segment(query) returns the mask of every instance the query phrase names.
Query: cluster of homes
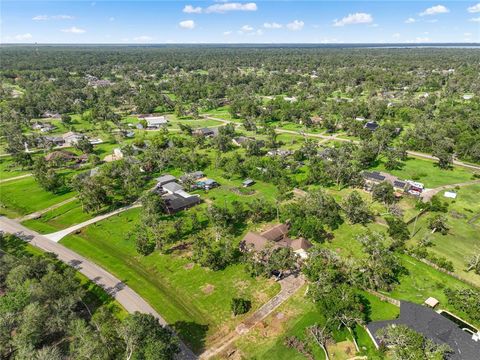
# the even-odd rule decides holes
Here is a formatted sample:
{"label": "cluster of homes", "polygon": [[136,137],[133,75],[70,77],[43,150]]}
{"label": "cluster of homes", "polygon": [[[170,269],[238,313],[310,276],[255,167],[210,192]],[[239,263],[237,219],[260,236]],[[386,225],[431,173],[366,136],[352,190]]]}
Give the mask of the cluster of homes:
{"label": "cluster of homes", "polygon": [[220,185],[214,180],[206,177],[202,171],[197,171],[183,175],[178,181],[175,176],[168,174],[163,175],[156,179],[157,183],[154,191],[160,195],[165,201],[165,203],[168,213],[174,213],[195,206],[201,202],[199,195],[189,193],[184,189],[184,185],[188,183],[191,189],[202,189],[209,190]]}
{"label": "cluster of homes", "polygon": [[424,184],[410,180],[402,180],[392,175],[387,173],[374,171],[372,172],[366,172],[366,171],[362,173],[366,190],[371,191],[374,185],[384,182],[389,182],[393,187],[397,196],[400,196],[404,194],[408,194],[416,196],[420,196],[424,189]]}
{"label": "cluster of homes", "polygon": [[286,224],[277,224],[260,233],[258,232],[251,231],[246,234],[241,243],[241,249],[245,251],[252,251],[259,252],[269,247],[274,248],[291,248],[296,255],[303,259],[308,258],[308,250],[313,246],[310,242],[304,238],[292,239],[288,237],[289,226]]}
{"label": "cluster of homes", "polygon": [[[82,134],[70,131],[66,133],[59,136],[46,136],[42,138],[44,142],[53,146],[59,146],[70,147],[75,145],[81,140],[85,138],[86,136]],[[89,141],[92,145],[99,144],[103,142],[101,139],[97,138],[95,139],[89,139]]]}

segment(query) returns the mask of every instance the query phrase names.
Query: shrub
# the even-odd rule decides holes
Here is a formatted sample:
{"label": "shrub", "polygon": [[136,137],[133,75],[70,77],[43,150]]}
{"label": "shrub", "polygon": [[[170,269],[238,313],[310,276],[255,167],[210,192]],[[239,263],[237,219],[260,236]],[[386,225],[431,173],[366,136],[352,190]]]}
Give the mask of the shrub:
{"label": "shrub", "polygon": [[241,298],[233,298],[231,304],[231,309],[233,313],[235,316],[246,313],[250,310],[251,306],[251,302],[252,301]]}

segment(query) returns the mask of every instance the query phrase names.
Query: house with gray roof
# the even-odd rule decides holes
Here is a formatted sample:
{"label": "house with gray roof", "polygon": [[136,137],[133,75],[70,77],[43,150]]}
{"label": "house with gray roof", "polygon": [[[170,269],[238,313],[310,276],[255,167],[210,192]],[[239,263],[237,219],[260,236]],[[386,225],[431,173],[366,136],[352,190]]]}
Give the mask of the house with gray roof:
{"label": "house with gray roof", "polygon": [[480,342],[478,333],[472,333],[472,330],[467,331],[448,318],[426,306],[415,304],[410,302],[402,301],[400,305],[400,316],[396,319],[392,320],[371,322],[366,327],[369,334],[377,348],[381,345],[381,341],[378,337],[378,331],[389,326],[404,325],[422,335],[437,344],[446,344],[451,348],[452,352],[446,356],[448,360],[476,360],[480,359]]}

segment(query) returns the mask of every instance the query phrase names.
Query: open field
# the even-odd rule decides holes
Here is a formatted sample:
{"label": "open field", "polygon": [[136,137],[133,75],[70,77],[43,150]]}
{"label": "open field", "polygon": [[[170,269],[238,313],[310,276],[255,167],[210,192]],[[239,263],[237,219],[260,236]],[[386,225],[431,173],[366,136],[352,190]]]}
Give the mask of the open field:
{"label": "open field", "polygon": [[[443,197],[443,191],[438,194],[443,201],[447,201],[449,204],[447,215],[447,222],[449,229],[448,234],[444,235],[438,232],[432,234],[428,226],[428,220],[433,214],[428,214],[422,217],[418,221],[416,231],[410,243],[414,245],[427,236],[431,240],[432,246],[428,248],[428,251],[452,261],[455,269],[456,274],[476,284],[480,287],[480,275],[475,274],[473,271],[467,272],[466,267],[467,257],[475,251],[480,251],[480,202],[478,198],[480,193],[480,184],[476,184],[456,189],[451,189],[457,193],[457,198],[453,200]],[[413,223],[410,228],[413,232]]]}
{"label": "open field", "polygon": [[0,214],[6,215],[10,217],[16,217],[32,213],[36,211],[41,210],[67,199],[75,195],[75,193],[70,191],[66,191],[55,194],[46,191],[39,186],[33,177],[29,177],[0,184],[0,202],[1,206],[0,210]]}
{"label": "open field", "polygon": [[386,170],[383,161],[380,159],[378,165],[370,169],[372,170],[383,171],[393,174],[401,179],[407,179],[422,182],[426,188],[433,188],[444,185],[459,183],[472,180],[473,172],[467,169],[456,166],[449,170],[444,170],[438,167],[437,162],[411,157],[410,156],[402,168],[398,170]]}
{"label": "open field", "polygon": [[140,210],[134,209],[83,229],[80,234],[66,237],[60,242],[108,270],[134,289],[156,309],[196,351],[201,350],[217,337],[231,330],[242,317],[232,318],[230,311],[230,302],[232,297],[241,296],[252,300],[252,311],[280,290],[278,284],[264,279],[252,279],[244,270],[244,265],[233,265],[222,271],[210,271],[193,264],[186,256],[175,254],[163,255],[156,252],[146,257],[137,254],[133,242],[126,238],[126,234],[134,227]]}

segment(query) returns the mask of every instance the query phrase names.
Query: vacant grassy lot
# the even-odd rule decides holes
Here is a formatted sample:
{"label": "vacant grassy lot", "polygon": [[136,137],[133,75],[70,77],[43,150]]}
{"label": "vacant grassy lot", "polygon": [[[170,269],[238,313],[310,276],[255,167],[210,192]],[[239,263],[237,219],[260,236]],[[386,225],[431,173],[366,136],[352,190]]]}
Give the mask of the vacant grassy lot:
{"label": "vacant grassy lot", "polygon": [[21,167],[15,164],[12,160],[10,156],[6,156],[4,157],[0,157],[0,180],[3,180],[22,175],[29,173],[29,171],[21,168]]}
{"label": "vacant grassy lot", "polygon": [[70,191],[56,194],[46,191],[39,186],[33,177],[28,177],[19,180],[15,180],[0,184],[0,205],[1,203],[0,214],[1,214],[11,217],[16,217],[34,212],[46,208],[69,198],[75,195],[75,193]]}
{"label": "vacant grassy lot", "polygon": [[[324,324],[326,320],[321,311],[312,301],[304,296],[306,287],[299,290],[296,294],[249,333],[237,341],[235,345],[244,357],[250,359],[283,359],[287,360],[296,359],[306,359],[298,351],[288,348],[284,345],[285,337],[296,336],[305,340],[305,328],[314,324]],[[375,297],[365,292],[359,292],[370,306],[371,314],[369,321],[392,319],[398,316],[399,312],[398,308]],[[368,349],[366,353],[370,356],[376,353],[372,342],[361,327],[357,327],[355,331],[360,347],[364,346]],[[349,339],[350,335],[347,330],[334,332],[334,340],[338,342]],[[315,345],[314,352],[315,359],[325,359],[324,352]]]}
{"label": "vacant grassy lot", "polygon": [[78,200],[70,202],[44,214],[38,219],[29,220],[22,222],[22,224],[43,234],[54,232],[85,221],[91,218],[93,216],[84,212],[83,212],[81,204]]}
{"label": "vacant grassy lot", "polygon": [[377,166],[370,169],[373,170],[388,172],[402,179],[407,179],[421,182],[428,188],[433,188],[445,185],[459,183],[472,180],[473,173],[467,169],[459,167],[455,167],[450,170],[445,170],[441,169],[437,166],[436,162],[427,160],[410,157],[401,169],[397,170],[387,170],[385,169],[383,160],[380,160]]}
{"label": "vacant grassy lot", "polygon": [[[480,184],[476,184],[457,189],[452,191],[457,192],[457,197],[454,201],[443,197],[444,192],[439,193],[442,199],[450,203],[447,215],[447,222],[449,229],[448,234],[444,235],[437,233],[432,234],[428,226],[428,219],[434,214],[427,214],[419,219],[415,235],[410,242],[413,246],[425,237],[431,239],[432,245],[428,250],[438,256],[442,256],[453,262],[456,274],[476,284],[480,287],[480,276],[471,271],[466,272],[466,258],[475,251],[480,251]],[[413,231],[413,223],[411,227]]]}
{"label": "vacant grassy lot", "polygon": [[79,235],[65,237],[61,243],[93,261],[114,274],[130,286],[151,304],[174,327],[181,337],[198,352],[217,337],[231,330],[243,317],[233,318],[230,311],[231,298],[240,296],[252,300],[252,310],[257,308],[275,294],[279,289],[279,285],[269,280],[250,278],[244,270],[244,265],[233,265],[222,271],[210,271],[193,264],[185,252],[182,256],[175,254],[163,255],[156,252],[146,257],[136,254],[134,243],[125,236],[133,229],[138,218],[139,210],[135,209],[83,229]]}

